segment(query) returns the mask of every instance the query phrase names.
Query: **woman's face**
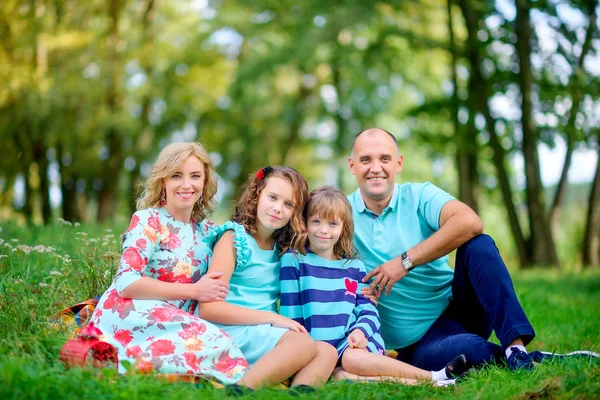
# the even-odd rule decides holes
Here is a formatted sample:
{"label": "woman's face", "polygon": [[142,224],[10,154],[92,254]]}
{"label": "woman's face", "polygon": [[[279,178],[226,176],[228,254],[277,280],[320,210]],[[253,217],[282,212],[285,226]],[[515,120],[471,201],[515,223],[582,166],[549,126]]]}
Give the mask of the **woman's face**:
{"label": "woman's face", "polygon": [[172,216],[184,213],[191,215],[194,205],[201,197],[203,193],[205,178],[205,168],[204,163],[194,156],[190,156],[172,173],[163,180],[163,184],[166,192],[166,203],[164,207]]}

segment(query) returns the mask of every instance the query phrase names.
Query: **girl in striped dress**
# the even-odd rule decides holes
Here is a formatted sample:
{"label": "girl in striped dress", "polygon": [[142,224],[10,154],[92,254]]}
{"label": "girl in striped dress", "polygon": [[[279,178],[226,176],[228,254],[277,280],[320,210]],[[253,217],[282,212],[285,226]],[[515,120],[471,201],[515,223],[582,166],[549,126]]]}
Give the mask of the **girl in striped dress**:
{"label": "girl in striped dress", "polygon": [[361,282],[366,273],[365,265],[356,257],[353,245],[353,224],[351,207],[346,198],[340,191],[329,185],[312,191],[303,212],[308,231],[306,255],[288,252],[281,259],[280,283],[281,287],[280,313],[302,324],[314,339],[328,343],[337,349],[340,367],[336,371],[336,377],[347,379],[390,379],[412,384],[423,380],[453,383],[452,379],[463,373],[466,368],[465,355],[460,355],[440,371],[426,371],[386,356],[384,342],[380,332],[380,321],[378,312],[371,300],[361,294],[361,288],[369,286]]}

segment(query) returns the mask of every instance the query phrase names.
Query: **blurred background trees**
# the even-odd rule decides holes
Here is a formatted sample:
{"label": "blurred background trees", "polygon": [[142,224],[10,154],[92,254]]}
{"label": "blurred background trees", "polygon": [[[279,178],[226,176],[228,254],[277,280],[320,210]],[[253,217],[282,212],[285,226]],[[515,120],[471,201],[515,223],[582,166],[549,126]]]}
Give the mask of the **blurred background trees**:
{"label": "blurred background trees", "polygon": [[[29,224],[47,224],[59,217],[69,221],[112,221],[132,213],[138,185],[160,149],[171,141],[198,140],[208,148],[219,170],[223,213],[227,212],[241,184],[252,171],[267,164],[290,164],[301,171],[312,186],[329,182],[350,193],[356,186],[345,164],[354,135],[370,125],[384,128],[396,134],[406,161],[401,180],[433,181],[482,213],[487,228],[519,266],[600,265],[600,170],[597,164],[583,166],[595,175],[590,183],[569,184],[569,173],[574,155],[584,150],[600,152],[600,42],[597,0],[520,0],[474,1],[469,0],[327,1],[99,0],[4,0],[0,6],[0,135],[0,217],[19,218]],[[542,184],[543,167],[549,163],[563,165],[555,185]],[[540,149],[556,148],[550,161],[540,162]]]}

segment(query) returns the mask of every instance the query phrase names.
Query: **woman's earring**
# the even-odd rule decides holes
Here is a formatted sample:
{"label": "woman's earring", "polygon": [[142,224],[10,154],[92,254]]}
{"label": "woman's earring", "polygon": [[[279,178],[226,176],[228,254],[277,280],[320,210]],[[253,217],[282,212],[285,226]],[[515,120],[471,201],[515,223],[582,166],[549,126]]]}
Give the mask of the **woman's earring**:
{"label": "woman's earring", "polygon": [[163,206],[166,204],[166,191],[164,187],[161,189],[160,196],[160,205]]}
{"label": "woman's earring", "polygon": [[204,204],[203,197],[201,196],[198,201],[198,204],[201,206],[205,205]]}

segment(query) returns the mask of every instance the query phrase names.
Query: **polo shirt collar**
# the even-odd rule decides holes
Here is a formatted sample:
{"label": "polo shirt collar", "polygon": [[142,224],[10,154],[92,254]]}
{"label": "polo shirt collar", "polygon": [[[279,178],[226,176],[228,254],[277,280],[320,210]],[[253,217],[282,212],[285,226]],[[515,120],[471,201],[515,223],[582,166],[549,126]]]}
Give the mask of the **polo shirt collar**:
{"label": "polo shirt collar", "polygon": [[[396,210],[397,205],[398,193],[398,184],[394,184],[394,190],[392,196],[388,205],[384,210],[390,209],[392,212]],[[372,212],[366,208],[362,194],[358,188],[357,193],[356,210],[360,213],[367,211]]]}

